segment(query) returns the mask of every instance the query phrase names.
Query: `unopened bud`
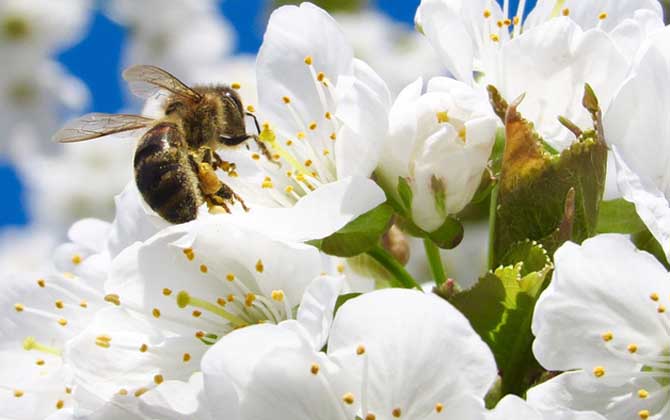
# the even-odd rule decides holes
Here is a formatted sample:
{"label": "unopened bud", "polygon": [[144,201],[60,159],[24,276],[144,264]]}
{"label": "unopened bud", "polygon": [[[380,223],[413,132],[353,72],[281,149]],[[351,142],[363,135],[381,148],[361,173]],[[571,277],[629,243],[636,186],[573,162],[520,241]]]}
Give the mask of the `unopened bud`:
{"label": "unopened bud", "polygon": [[393,255],[395,259],[403,265],[406,265],[410,257],[410,249],[409,244],[405,235],[396,225],[392,225],[383,237],[383,246],[387,251]]}

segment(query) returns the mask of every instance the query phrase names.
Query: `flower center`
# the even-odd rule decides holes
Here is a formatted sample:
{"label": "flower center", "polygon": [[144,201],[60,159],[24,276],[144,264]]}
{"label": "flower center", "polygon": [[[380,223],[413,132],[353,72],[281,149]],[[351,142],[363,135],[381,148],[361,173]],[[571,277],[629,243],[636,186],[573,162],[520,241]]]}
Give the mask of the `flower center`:
{"label": "flower center", "polygon": [[335,141],[337,140],[340,124],[331,111],[335,109],[335,88],[326,74],[316,69],[312,57],[308,56],[303,60],[309,71],[309,78],[319,102],[319,108],[306,110],[313,114],[306,118],[295,108],[292,97],[286,96],[277,99],[283,102],[286,112],[286,121],[291,121],[298,131],[294,133],[288,133],[268,122],[264,124],[259,139],[268,145],[274,162],[268,162],[255,153],[251,156],[266,174],[261,183],[261,188],[268,191],[277,204],[287,207],[291,206],[300,198],[325,183],[334,182],[337,178],[335,160]]}

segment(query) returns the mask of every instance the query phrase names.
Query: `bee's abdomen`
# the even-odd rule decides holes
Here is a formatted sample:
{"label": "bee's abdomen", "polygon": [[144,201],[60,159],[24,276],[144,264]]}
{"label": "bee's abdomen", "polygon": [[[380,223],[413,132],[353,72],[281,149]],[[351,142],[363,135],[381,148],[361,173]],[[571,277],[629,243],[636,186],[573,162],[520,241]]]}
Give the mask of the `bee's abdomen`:
{"label": "bee's abdomen", "polygon": [[198,207],[204,202],[197,184],[197,179],[188,160],[186,143],[182,133],[173,123],[160,123],[151,129],[141,138],[135,153],[134,163],[136,184],[144,199],[154,211],[171,223],[183,223],[195,219]]}

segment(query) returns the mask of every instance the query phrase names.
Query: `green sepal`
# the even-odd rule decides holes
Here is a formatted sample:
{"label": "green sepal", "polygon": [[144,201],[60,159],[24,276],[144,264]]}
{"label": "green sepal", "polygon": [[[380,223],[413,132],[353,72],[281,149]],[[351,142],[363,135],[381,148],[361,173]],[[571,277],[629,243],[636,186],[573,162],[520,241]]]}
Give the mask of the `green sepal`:
{"label": "green sepal", "polygon": [[605,201],[601,202],[596,229],[597,233],[613,233],[632,234],[645,231],[646,227],[636,212],[635,205],[621,198],[615,200]]}
{"label": "green sepal", "polygon": [[333,315],[335,315],[342,305],[348,301],[357,297],[361,295],[363,293],[357,292],[352,292],[354,293],[350,293],[339,295],[336,301],[334,308]]}
{"label": "green sepal", "polygon": [[[368,3],[366,0],[313,0],[313,3],[318,6],[329,12],[357,12],[363,9]],[[303,0],[275,0],[274,3],[276,7],[287,5],[299,5]]]}
{"label": "green sepal", "polygon": [[394,210],[388,204],[382,204],[358,217],[333,234],[323,239],[310,242],[327,254],[342,257],[352,257],[365,252],[377,245],[381,237],[388,228]]}

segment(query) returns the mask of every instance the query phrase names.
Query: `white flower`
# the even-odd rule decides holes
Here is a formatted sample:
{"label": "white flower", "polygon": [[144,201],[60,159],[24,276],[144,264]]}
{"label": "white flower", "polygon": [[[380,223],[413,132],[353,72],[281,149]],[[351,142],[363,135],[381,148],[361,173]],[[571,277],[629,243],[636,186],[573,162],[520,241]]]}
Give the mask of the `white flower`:
{"label": "white flower", "polygon": [[53,250],[56,246],[58,242],[57,235],[50,231],[33,225],[29,225],[25,227],[5,227],[0,233],[0,277],[4,278],[11,274],[16,274],[28,271],[39,271],[49,268],[49,258]]}
{"label": "white flower", "polygon": [[354,59],[352,49],[334,20],[324,11],[309,3],[303,3],[300,7],[292,6],[281,7],[272,13],[258,57],[256,67],[259,99],[258,112],[260,120],[265,122],[261,137],[274,161],[270,161],[256,151],[245,154],[262,170],[246,174],[240,171],[240,178],[226,178],[233,189],[251,202],[267,206],[291,206],[301,197],[326,184],[344,180],[349,177],[368,178],[377,165],[382,142],[387,130],[390,95],[383,81],[362,61]]}
{"label": "white flower", "polygon": [[109,227],[106,223],[90,219],[74,224],[69,233],[72,243],[65,244],[57,251],[54,263],[60,271],[47,274],[23,274],[1,279],[0,286],[2,290],[0,306],[4,312],[0,326],[0,341],[2,345],[0,352],[0,402],[3,418],[34,420],[73,406],[73,385],[71,371],[62,358],[67,341],[86,328],[93,314],[105,304],[102,287],[105,277],[107,261],[104,254],[104,238]]}
{"label": "white flower", "polygon": [[640,251],[623,235],[602,235],[586,240],[581,246],[568,242],[555,253],[555,269],[552,281],[537,303],[531,328],[536,338],[533,347],[534,354],[542,366],[551,371],[569,371],[530,390],[528,394],[531,403],[548,408],[563,407],[581,411],[590,410],[598,412],[610,420],[637,419],[662,420],[670,416],[670,385],[667,380],[670,363],[668,351],[670,345],[669,320],[666,310],[670,302],[670,276],[664,267],[650,254]]}
{"label": "white flower", "polygon": [[426,94],[422,94],[423,80],[419,79],[403,90],[396,100],[389,114],[390,127],[380,163],[379,173],[383,181],[397,197],[398,177],[405,178],[412,190],[413,196],[411,209],[414,223],[428,232],[434,231],[442,225],[447,216],[457,213],[470,202],[480,183],[495,140],[497,120],[490,110],[487,98],[483,93],[455,80],[444,78],[434,78],[429,81]]}
{"label": "white flower", "polygon": [[8,153],[17,160],[36,153],[54,152],[57,148],[49,139],[60,123],[60,117],[64,113],[79,111],[88,101],[88,91],[81,81],[67,74],[64,68],[57,63],[40,58],[23,61],[13,57],[0,74],[0,126],[4,127],[0,140],[0,151]]}
{"label": "white flower", "polygon": [[457,79],[469,83],[477,82],[481,87],[492,83],[510,101],[526,92],[526,97],[519,109],[528,120],[532,121],[544,139],[557,149],[565,149],[574,139],[574,135],[557,121],[557,116],[564,116],[579,126],[588,127],[591,123],[590,117],[580,104],[584,83],[588,83],[596,90],[602,110],[606,110],[613,94],[626,75],[632,55],[645,37],[662,27],[662,15],[659,4],[654,0],[542,1],[531,14],[526,25],[521,20],[525,1],[518,2],[521,10],[514,15],[508,9],[506,0],[503,10],[494,2],[483,0],[470,1],[454,0],[423,0],[417,12],[417,22],[432,43],[446,67]]}
{"label": "white flower", "polygon": [[487,420],[605,420],[605,418],[598,414],[593,412],[578,412],[562,409],[542,409],[534,407],[515,395],[506,395],[487,416]]}
{"label": "white flower", "polygon": [[297,318],[313,331],[314,340],[325,341],[322,317],[327,320],[327,311],[331,310],[341,286],[339,279],[324,277],[321,255],[311,246],[274,239],[252,229],[239,226],[233,216],[221,215],[167,228],[144,242],[137,242],[124,250],[115,259],[104,291],[118,306],[100,311],[87,330],[70,342],[65,356],[74,371],[76,385],[106,402],[116,394],[140,396],[149,389],[169,380],[186,380],[199,369],[199,360],[209,347],[232,330],[261,322],[273,323],[296,318],[295,307],[302,302]]}
{"label": "white flower", "polygon": [[161,0],[152,0],[137,1],[129,0],[115,0],[107,3],[107,11],[112,18],[131,29],[131,37],[124,53],[124,62],[128,65],[141,63],[156,65],[178,75],[187,83],[193,83],[191,69],[206,67],[217,64],[231,52],[235,42],[234,33],[230,25],[218,11],[216,2],[208,0],[200,1],[192,1],[180,0],[171,2],[167,8]]}
{"label": "white flower", "polygon": [[335,316],[328,341],[327,353],[320,352],[302,328],[291,320],[276,326],[264,325],[247,328],[228,335],[213,347],[203,359],[204,393],[211,409],[228,407],[231,417],[240,418],[247,420],[272,418],[280,420],[336,419],[351,420],[362,418],[390,419],[399,417],[413,419],[481,419],[484,415],[482,398],[496,377],[495,363],[489,350],[458,311],[436,296],[408,290],[388,289],[369,293],[345,303]]}
{"label": "white flower", "polygon": [[383,13],[371,9],[367,9],[354,13],[339,13],[334,16],[352,47],[356,56],[365,61],[381,75],[382,79],[388,84],[392,94],[397,94],[408,84],[420,76],[427,78],[444,74],[442,67],[434,58],[434,52],[427,39],[420,34],[403,24],[395,21]]}
{"label": "white flower", "polygon": [[5,0],[0,5],[0,48],[3,52],[3,64],[9,64],[10,60],[6,60],[7,54],[16,59],[24,54],[38,56],[54,52],[50,50],[63,48],[76,42],[82,34],[92,13],[92,5],[90,0],[65,0],[57,2],[49,0]]}
{"label": "white flower", "polygon": [[618,186],[625,199],[635,204],[638,214],[661,245],[666,254],[670,254],[670,177],[667,162],[670,157],[670,122],[664,116],[670,114],[670,81],[661,75],[670,73],[670,53],[667,46],[670,41],[670,28],[666,28],[650,40],[638,56],[631,74],[619,91],[604,119],[604,125],[608,143],[612,145],[616,157]]}

